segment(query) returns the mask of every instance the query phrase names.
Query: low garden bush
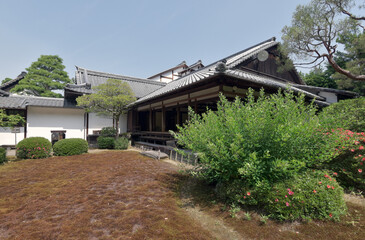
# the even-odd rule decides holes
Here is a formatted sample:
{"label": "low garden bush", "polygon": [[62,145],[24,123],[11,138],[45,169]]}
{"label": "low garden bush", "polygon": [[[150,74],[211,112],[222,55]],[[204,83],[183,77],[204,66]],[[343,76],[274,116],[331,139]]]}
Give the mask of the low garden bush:
{"label": "low garden bush", "polygon": [[365,166],[364,168],[365,160],[365,132],[357,133],[349,130],[337,129],[331,131],[331,134],[337,134],[343,138],[339,141],[338,140],[338,145],[335,149],[336,155],[326,164],[322,167],[333,171],[336,175],[340,185],[347,189],[365,191]]}
{"label": "low garden bush", "polygon": [[[310,171],[300,174],[289,180],[284,182],[274,184],[266,196],[264,207],[269,216],[275,219],[282,220],[309,219],[334,220],[338,221],[341,215],[345,214],[347,208],[343,197],[344,193],[342,187],[336,182],[335,175],[322,171]],[[254,194],[243,199],[243,202],[250,198],[255,198]]]}
{"label": "low garden bush", "polygon": [[101,149],[114,149],[115,147],[115,139],[114,137],[110,137],[100,136],[97,138],[98,148]]}
{"label": "low garden bush", "polygon": [[65,156],[76,155],[86,153],[88,152],[88,144],[86,140],[78,138],[71,138],[69,139],[63,139],[56,142],[53,147],[53,151],[55,156]]}
{"label": "low garden bush", "polygon": [[17,149],[16,154],[17,158],[24,159],[36,159],[45,158],[49,157],[52,149],[52,145],[50,141],[48,139],[41,137],[32,137],[24,139],[17,144]]}
{"label": "low garden bush", "polygon": [[5,163],[7,161],[6,156],[6,150],[7,149],[0,147],[0,164]]}
{"label": "low garden bush", "polygon": [[[312,103],[308,104],[305,100],[303,95],[298,96],[286,91],[275,94],[267,95],[262,90],[256,99],[253,90],[249,90],[247,97],[243,100],[237,98],[233,101],[229,101],[222,95],[217,105],[217,111],[209,110],[201,115],[196,114],[190,109],[190,120],[183,126],[178,128],[178,132],[173,134],[178,141],[178,144],[199,154],[201,163],[198,174],[210,182],[218,185],[220,194],[231,202],[259,206],[265,205],[274,188],[284,182],[297,181],[299,175],[307,176],[315,181],[317,177],[307,174],[311,169],[324,169],[331,160],[340,155],[335,149],[344,136],[337,134],[330,134],[327,130],[331,123],[320,121],[317,115],[317,107]],[[295,213],[291,212],[286,214],[286,208],[278,209],[271,215],[282,220],[298,218],[302,216],[322,219],[328,211],[336,218],[345,211],[339,210],[338,213],[326,208],[322,209],[325,205],[318,205],[319,215],[312,214],[308,209],[312,207],[308,205]],[[338,198],[342,198],[341,192],[334,191],[339,194]],[[353,143],[346,143],[347,148]],[[335,189],[340,189],[336,183]],[[303,196],[308,193],[302,192]]]}
{"label": "low garden bush", "polygon": [[327,107],[323,109],[323,110],[319,115],[322,121],[331,122],[332,128],[341,128],[349,130],[356,132],[365,132],[365,97],[361,97],[359,98],[344,100],[342,100],[337,103],[334,103]]}
{"label": "low garden bush", "polygon": [[122,150],[124,150],[128,149],[129,141],[126,137],[119,137],[119,138],[115,140],[115,149]]}

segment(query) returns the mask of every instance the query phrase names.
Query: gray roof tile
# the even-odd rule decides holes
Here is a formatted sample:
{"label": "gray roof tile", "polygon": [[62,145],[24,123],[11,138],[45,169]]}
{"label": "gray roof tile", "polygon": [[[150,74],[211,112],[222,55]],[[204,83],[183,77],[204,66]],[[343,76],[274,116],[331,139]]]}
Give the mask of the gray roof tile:
{"label": "gray roof tile", "polygon": [[29,96],[15,95],[11,95],[7,97],[0,97],[0,108],[17,109],[25,109],[27,105],[28,106],[54,107],[61,108],[78,108],[74,105],[70,104],[63,98],[51,98],[43,97]]}
{"label": "gray roof tile", "polygon": [[[91,87],[96,86],[100,84],[106,83],[108,79],[118,79],[128,83],[138,99],[166,85],[166,83],[159,82],[151,80],[132,77],[107,73],[94,71],[79,67],[75,67],[77,68],[76,75],[76,85],[81,85],[87,83],[91,85]],[[93,93],[84,88],[77,89],[70,85],[68,87],[69,90],[76,91],[82,93]]]}

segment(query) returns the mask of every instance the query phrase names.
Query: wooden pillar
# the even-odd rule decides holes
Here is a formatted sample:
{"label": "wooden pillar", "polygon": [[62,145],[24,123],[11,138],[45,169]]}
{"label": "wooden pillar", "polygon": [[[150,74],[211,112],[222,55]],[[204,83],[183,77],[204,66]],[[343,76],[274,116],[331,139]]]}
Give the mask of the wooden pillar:
{"label": "wooden pillar", "polygon": [[152,109],[150,104],[149,113],[149,131],[152,131]]}
{"label": "wooden pillar", "polygon": [[181,120],[180,117],[180,107],[178,102],[177,105],[177,125],[180,125]]}
{"label": "wooden pillar", "polygon": [[162,101],[162,109],[161,124],[162,124],[161,127],[161,131],[164,132],[166,131],[166,127],[165,125],[166,121],[165,117],[166,119],[165,107]]}

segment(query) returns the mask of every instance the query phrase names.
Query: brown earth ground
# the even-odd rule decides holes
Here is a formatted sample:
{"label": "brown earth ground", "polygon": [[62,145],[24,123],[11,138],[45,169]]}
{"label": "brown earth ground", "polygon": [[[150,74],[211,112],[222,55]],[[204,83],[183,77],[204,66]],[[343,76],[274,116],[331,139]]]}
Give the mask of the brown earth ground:
{"label": "brown earth ground", "polygon": [[[93,151],[95,153],[69,157],[56,157],[38,160],[25,160],[6,164],[0,167],[0,239],[365,239],[365,199],[356,196],[346,195],[349,212],[339,223],[314,221],[307,223],[298,222],[280,223],[263,219],[255,211],[245,210],[237,212],[233,218],[228,208],[216,200],[213,187],[182,173],[176,165],[147,158],[134,151]],[[251,220],[244,214],[249,213]]]}

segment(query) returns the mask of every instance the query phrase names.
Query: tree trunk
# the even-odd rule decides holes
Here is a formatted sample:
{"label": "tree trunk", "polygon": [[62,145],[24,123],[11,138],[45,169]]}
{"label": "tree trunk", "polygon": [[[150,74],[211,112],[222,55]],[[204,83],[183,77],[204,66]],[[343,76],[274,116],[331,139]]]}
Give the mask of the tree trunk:
{"label": "tree trunk", "polygon": [[116,134],[115,138],[118,139],[119,135],[119,123],[120,115],[116,115],[118,116],[115,116],[115,122]]}

